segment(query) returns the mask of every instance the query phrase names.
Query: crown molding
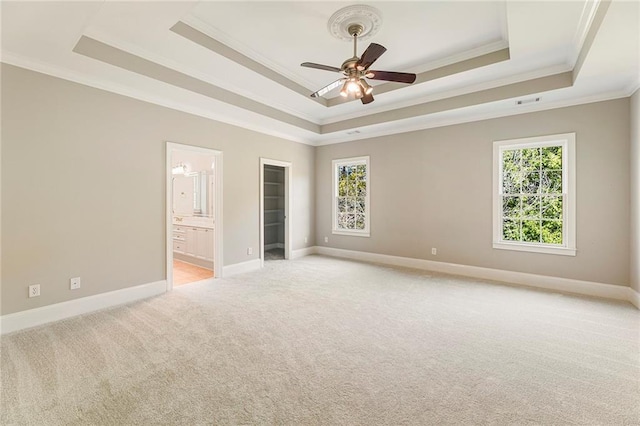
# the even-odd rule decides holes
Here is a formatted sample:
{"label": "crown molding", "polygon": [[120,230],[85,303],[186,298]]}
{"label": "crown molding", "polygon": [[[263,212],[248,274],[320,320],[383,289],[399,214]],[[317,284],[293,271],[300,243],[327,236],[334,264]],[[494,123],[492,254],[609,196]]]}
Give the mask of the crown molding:
{"label": "crown molding", "polygon": [[571,50],[569,54],[569,58],[568,62],[572,68],[575,66],[583,46],[599,5],[600,0],[587,0],[584,4],[580,19],[573,38]]}
{"label": "crown molding", "polygon": [[[445,118],[434,121],[430,115],[417,117],[396,121],[394,125],[382,130],[366,131],[371,126],[357,127],[360,133],[334,137],[329,140],[320,140],[312,136],[305,138],[238,120],[216,113],[211,109],[199,108],[189,104],[169,101],[162,97],[154,96],[127,86],[123,86],[110,81],[91,78],[79,73],[21,56],[5,50],[2,53],[2,62],[11,65],[48,75],[146,102],[247,129],[260,133],[311,146],[321,146],[411,132],[428,129],[529,113],[621,98],[631,96],[640,86],[635,84],[624,90],[608,92],[564,101],[540,104],[533,104],[521,107],[516,110],[472,113],[465,117]],[[402,122],[424,120],[422,123],[407,125]],[[439,95],[444,99],[448,96],[444,93]]]}
{"label": "crown molding", "polygon": [[[322,146],[350,142],[424,130],[500,118],[562,108],[612,100],[629,97],[628,90],[618,90],[566,100],[562,100],[549,103],[537,104],[532,104],[521,106],[516,109],[486,112],[470,112],[464,117],[446,118],[433,120],[433,116],[428,115],[410,118],[394,122],[395,126],[381,130],[374,130],[368,133],[366,128],[376,125],[358,127],[359,133],[334,138],[325,141],[317,140],[312,143],[316,146]],[[402,121],[415,121],[420,119],[425,120],[421,123],[402,125]],[[432,122],[423,122],[430,118]]]}
{"label": "crown molding", "polygon": [[263,134],[307,145],[314,145],[309,139],[276,130],[268,126],[262,127],[218,113],[213,110],[196,107],[189,103],[175,102],[160,96],[155,96],[128,86],[124,86],[107,80],[91,77],[63,68],[29,58],[4,50],[0,62],[10,65],[80,84],[160,106],[231,125]]}
{"label": "crown molding", "polygon": [[[307,88],[314,87],[314,83],[300,76],[289,71],[289,70],[273,61],[270,60],[248,46],[238,41],[222,31],[197,17],[193,15],[187,15],[181,19],[181,21],[196,30],[243,55],[256,62],[280,74],[290,80],[298,84]],[[309,88],[309,94],[314,90]]]}
{"label": "crown molding", "polygon": [[576,81],[596,37],[601,25],[605,18],[612,0],[603,0],[601,1],[596,1],[590,18],[588,27],[585,32],[583,41],[579,48],[579,52],[573,65],[573,81]]}
{"label": "crown molding", "polygon": [[115,48],[179,72],[205,82],[230,91],[247,98],[252,99],[262,104],[270,106],[288,114],[301,118],[312,123],[317,124],[317,119],[292,108],[271,98],[267,99],[243,88],[229,83],[223,79],[216,78],[209,74],[207,74],[161,55],[149,51],[137,45],[109,35],[93,28],[89,28],[83,35],[90,38]]}
{"label": "crown molding", "polygon": [[419,74],[468,60],[493,53],[505,49],[509,49],[508,40],[500,39],[475,48],[429,61],[421,65],[409,67],[408,70]]}
{"label": "crown molding", "polygon": [[640,88],[640,82],[635,82],[628,86],[628,88],[624,91],[629,94],[627,95],[630,97],[634,95]]}

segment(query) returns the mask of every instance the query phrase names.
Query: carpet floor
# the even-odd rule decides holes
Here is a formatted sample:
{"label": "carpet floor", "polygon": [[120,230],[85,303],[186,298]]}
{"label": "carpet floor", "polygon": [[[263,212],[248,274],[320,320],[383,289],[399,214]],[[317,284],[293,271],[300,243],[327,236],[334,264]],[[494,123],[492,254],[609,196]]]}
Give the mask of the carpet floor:
{"label": "carpet floor", "polygon": [[640,423],[640,313],[630,304],[553,293],[428,272],[382,266],[319,256],[310,256],[296,260],[267,262],[263,270],[177,288],[170,293],[139,302],[4,336],[0,344],[1,400],[1,424],[60,425],[89,424],[112,425],[184,424],[395,425],[489,424],[496,425],[570,424],[636,425]]}

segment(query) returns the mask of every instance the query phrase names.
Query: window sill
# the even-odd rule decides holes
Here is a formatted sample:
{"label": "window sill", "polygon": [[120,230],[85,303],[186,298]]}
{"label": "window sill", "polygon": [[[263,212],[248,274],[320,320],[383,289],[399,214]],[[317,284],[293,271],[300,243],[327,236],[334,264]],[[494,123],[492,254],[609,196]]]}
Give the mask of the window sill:
{"label": "window sill", "polygon": [[331,234],[338,235],[356,236],[361,237],[370,237],[370,233],[369,232],[361,231],[338,230],[333,229]]}
{"label": "window sill", "polygon": [[496,249],[518,251],[534,252],[536,253],[560,255],[569,256],[576,256],[576,248],[559,247],[517,243],[493,242],[493,248]]}

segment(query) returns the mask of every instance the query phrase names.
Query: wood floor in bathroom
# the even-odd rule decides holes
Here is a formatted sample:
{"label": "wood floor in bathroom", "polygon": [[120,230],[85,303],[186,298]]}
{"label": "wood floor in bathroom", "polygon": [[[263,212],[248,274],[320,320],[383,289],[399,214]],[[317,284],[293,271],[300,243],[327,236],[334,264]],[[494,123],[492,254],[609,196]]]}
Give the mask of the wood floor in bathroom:
{"label": "wood floor in bathroom", "polygon": [[197,266],[189,263],[174,259],[173,262],[173,287],[178,286],[214,277],[213,276],[213,271],[208,269]]}

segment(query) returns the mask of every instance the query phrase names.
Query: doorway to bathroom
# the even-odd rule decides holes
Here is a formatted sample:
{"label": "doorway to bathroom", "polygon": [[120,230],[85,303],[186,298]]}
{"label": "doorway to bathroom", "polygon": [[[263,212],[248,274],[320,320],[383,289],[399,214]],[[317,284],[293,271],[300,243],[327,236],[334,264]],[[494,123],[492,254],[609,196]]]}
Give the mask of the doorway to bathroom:
{"label": "doorway to bathroom", "polygon": [[199,281],[208,280],[222,276],[222,152],[210,149],[174,143],[167,143],[167,194],[166,198],[167,210],[167,289]]}
{"label": "doorway to bathroom", "polygon": [[292,168],[291,163],[272,159],[260,158],[260,256],[263,267],[264,261],[290,259],[291,241],[291,215],[290,210],[291,200]]}

